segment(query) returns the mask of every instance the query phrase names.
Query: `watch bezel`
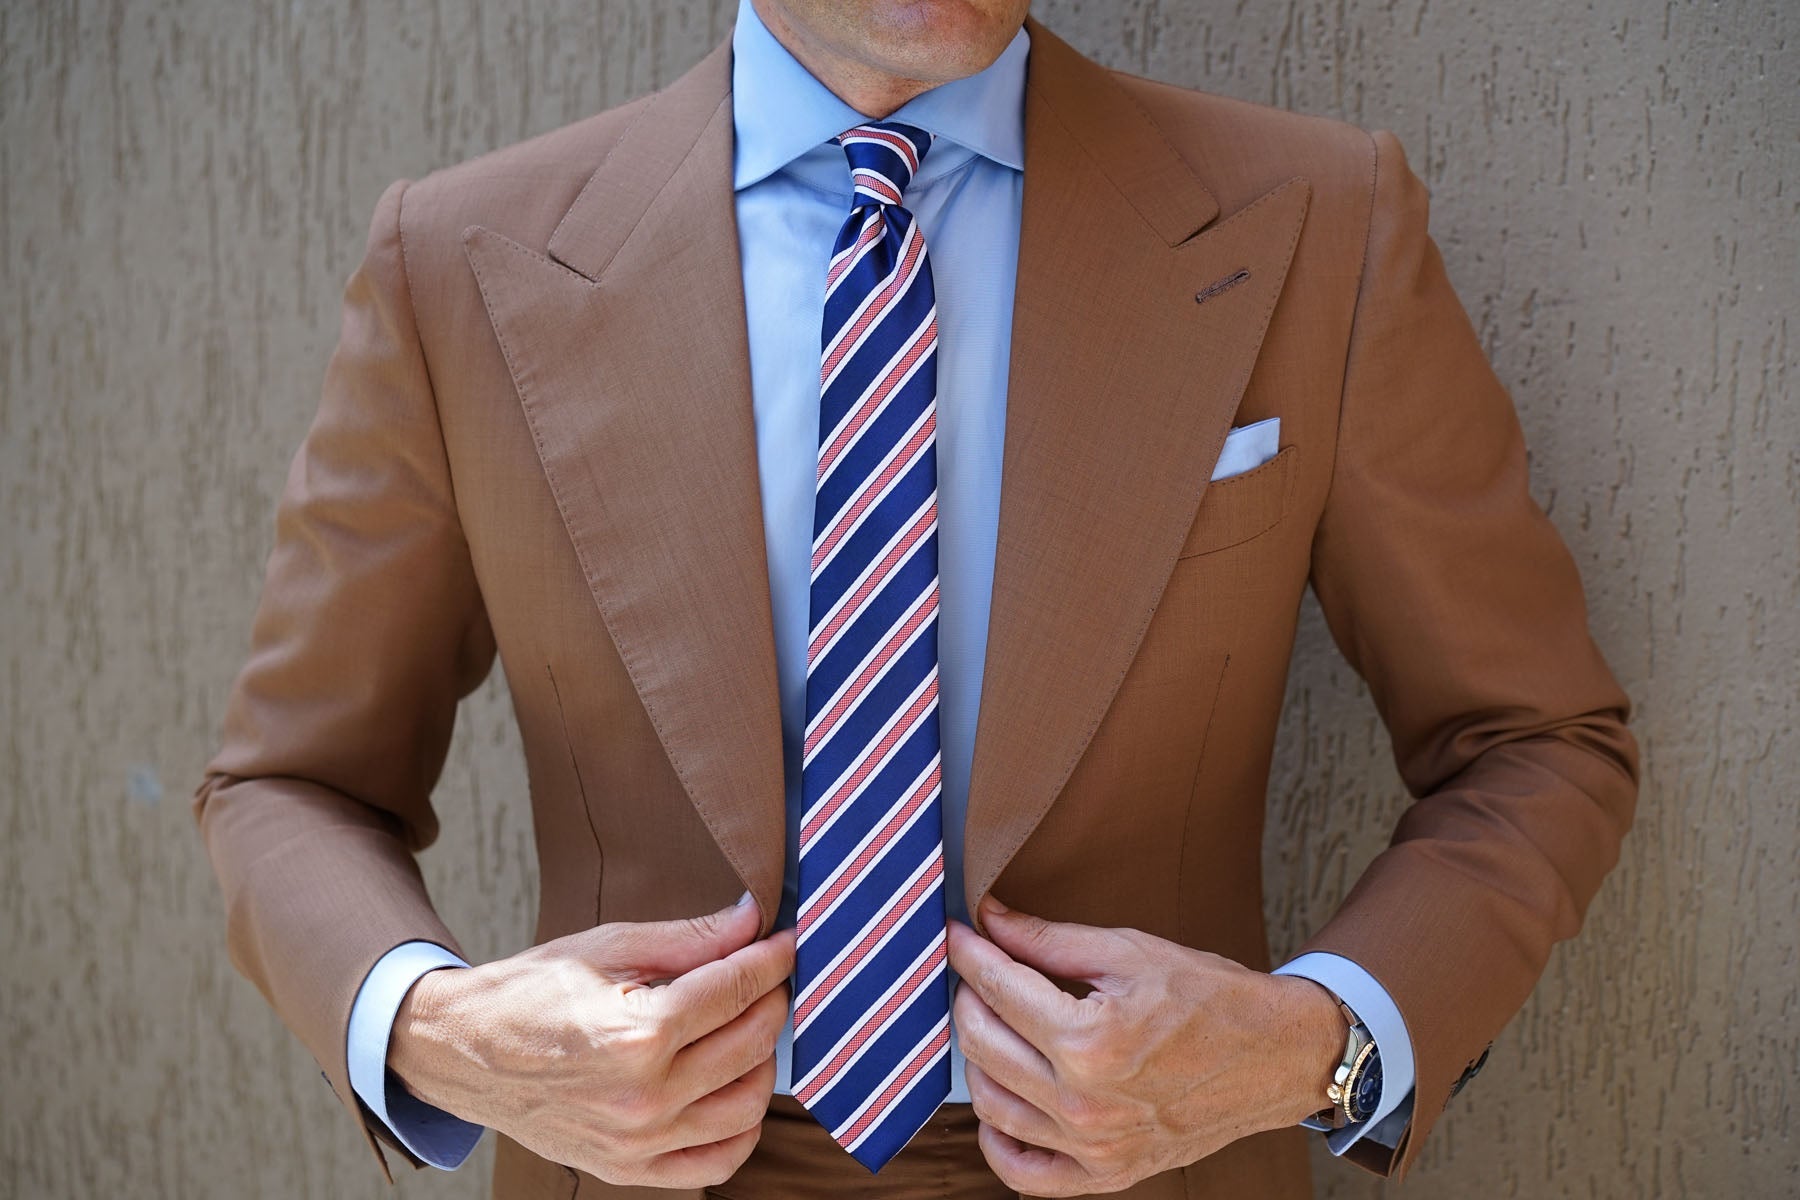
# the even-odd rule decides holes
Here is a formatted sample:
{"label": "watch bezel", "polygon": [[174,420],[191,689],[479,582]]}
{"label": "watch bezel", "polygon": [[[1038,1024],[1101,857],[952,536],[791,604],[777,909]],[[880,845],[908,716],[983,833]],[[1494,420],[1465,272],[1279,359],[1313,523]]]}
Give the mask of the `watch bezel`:
{"label": "watch bezel", "polygon": [[1344,1074],[1339,1089],[1338,1105],[1349,1123],[1360,1123],[1374,1116],[1374,1108],[1364,1111],[1356,1107],[1362,1081],[1371,1063],[1377,1056],[1377,1045],[1370,1038],[1359,1048]]}
{"label": "watch bezel", "polygon": [[1346,1021],[1347,1031],[1344,1054],[1333,1072],[1332,1079],[1326,1090],[1330,1107],[1319,1115],[1328,1128],[1340,1128],[1369,1119],[1375,1114],[1373,1109],[1366,1111],[1357,1106],[1357,1098],[1365,1076],[1372,1064],[1379,1070],[1379,1049],[1370,1031],[1353,1009],[1341,998],[1327,989]]}

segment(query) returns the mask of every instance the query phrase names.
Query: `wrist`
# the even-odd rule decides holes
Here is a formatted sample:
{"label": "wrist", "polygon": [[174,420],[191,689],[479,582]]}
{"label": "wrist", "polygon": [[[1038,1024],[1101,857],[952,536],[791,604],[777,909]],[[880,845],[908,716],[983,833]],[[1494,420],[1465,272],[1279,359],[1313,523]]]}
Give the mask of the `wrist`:
{"label": "wrist", "polygon": [[1327,989],[1309,978],[1298,976],[1276,976],[1289,984],[1289,1004],[1285,1014],[1290,1053],[1283,1057],[1293,1066],[1287,1089],[1294,1106],[1294,1122],[1313,1116],[1333,1105],[1328,1093],[1336,1069],[1342,1058],[1348,1026],[1337,1001]]}
{"label": "wrist", "polygon": [[467,968],[446,967],[422,974],[404,996],[394,1018],[387,1046],[386,1067],[412,1095],[436,1107],[449,1109],[447,1070],[456,1058],[449,1033],[455,1026],[455,998],[471,974]]}

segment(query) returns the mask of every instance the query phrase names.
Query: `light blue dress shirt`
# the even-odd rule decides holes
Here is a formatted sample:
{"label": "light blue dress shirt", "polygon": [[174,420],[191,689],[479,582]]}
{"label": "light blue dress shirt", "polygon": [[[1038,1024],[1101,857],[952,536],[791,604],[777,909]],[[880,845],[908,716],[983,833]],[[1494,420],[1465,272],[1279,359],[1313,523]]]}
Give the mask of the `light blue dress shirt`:
{"label": "light blue dress shirt", "polygon": [[[891,116],[937,135],[903,199],[924,234],[932,264],[939,323],[938,388],[940,716],[946,895],[951,917],[967,920],[963,883],[963,831],[985,656],[999,514],[1010,340],[1024,176],[1024,87],[1029,38],[1023,30],[987,70],[924,92]],[[787,787],[787,868],[777,925],[794,924],[810,578],[810,551],[817,451],[819,330],[826,267],[836,235],[850,208],[851,183],[843,151],[829,139],[866,120],[820,83],[767,31],[749,0],[741,0],[733,36],[734,190],[745,304],[761,497],[773,614]],[[350,1081],[358,1096],[415,1155],[436,1166],[454,1169],[471,1151],[482,1130],[412,1098],[385,1070],[387,1041],[400,1003],[416,978],[439,967],[467,965],[435,945],[408,942],[379,960],[357,995],[349,1032]],[[1386,1084],[1373,1120],[1329,1135],[1337,1154],[1369,1131],[1391,1145],[1410,1111],[1413,1073],[1410,1039],[1395,1004],[1365,970],[1341,957],[1315,952],[1278,971],[1312,978],[1337,994],[1363,1018],[1381,1050]],[[1278,434],[1266,421],[1231,442],[1220,473],[1251,468],[1274,453],[1246,451]],[[968,1101],[963,1061],[953,1042],[951,1102]],[[778,1090],[788,1092],[791,1024],[778,1051]]]}

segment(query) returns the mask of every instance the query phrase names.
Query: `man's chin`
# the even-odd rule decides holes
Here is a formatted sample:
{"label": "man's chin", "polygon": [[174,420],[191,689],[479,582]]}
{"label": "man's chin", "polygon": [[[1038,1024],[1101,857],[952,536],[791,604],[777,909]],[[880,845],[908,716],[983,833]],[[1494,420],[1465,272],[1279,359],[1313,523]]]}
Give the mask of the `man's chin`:
{"label": "man's chin", "polygon": [[864,65],[891,76],[935,86],[979,73],[999,57],[1021,26],[1027,8],[1022,4],[989,0],[860,0],[842,5],[834,22],[833,41]]}

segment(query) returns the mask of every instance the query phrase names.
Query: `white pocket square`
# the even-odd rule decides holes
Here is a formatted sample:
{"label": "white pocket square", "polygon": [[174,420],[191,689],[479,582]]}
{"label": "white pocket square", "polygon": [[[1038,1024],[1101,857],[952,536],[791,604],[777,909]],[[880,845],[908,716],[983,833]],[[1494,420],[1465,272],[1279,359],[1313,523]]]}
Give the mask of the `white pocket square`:
{"label": "white pocket square", "polygon": [[1229,431],[1210,479],[1215,482],[1253,470],[1274,458],[1279,450],[1280,417],[1272,417],[1246,426],[1235,428]]}

